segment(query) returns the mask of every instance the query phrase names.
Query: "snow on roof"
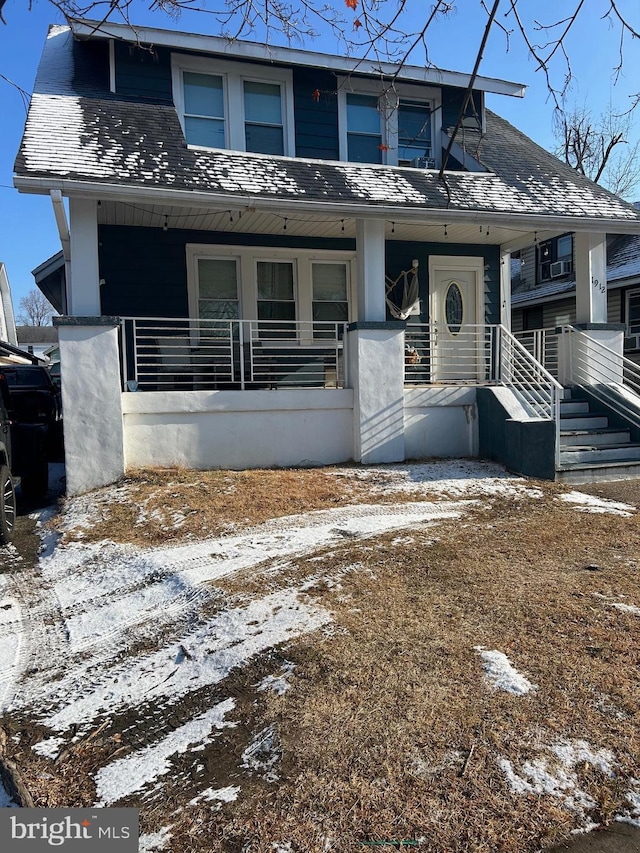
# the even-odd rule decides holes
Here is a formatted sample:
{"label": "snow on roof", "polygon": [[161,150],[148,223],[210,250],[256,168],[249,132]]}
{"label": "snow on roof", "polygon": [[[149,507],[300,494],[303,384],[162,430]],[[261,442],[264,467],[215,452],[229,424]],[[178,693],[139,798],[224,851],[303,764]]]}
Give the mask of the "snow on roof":
{"label": "snow on roof", "polygon": [[349,207],[374,206],[392,213],[400,208],[407,210],[455,211],[473,217],[477,212],[608,221],[615,219],[640,226],[640,211],[584,178],[489,110],[486,115],[487,134],[480,139],[480,160],[489,171],[485,173],[449,172],[446,187],[435,171],[271,156],[242,152],[188,149],[173,104],[145,103],[86,86],[70,77],[72,37],[68,28],[56,27],[49,32],[23,139],[15,166],[18,186],[22,179],[43,179],[42,192],[56,186],[98,184],[104,196],[123,186],[149,191],[211,194],[223,203],[278,203],[285,199],[304,202],[315,207],[339,206],[348,216]]}

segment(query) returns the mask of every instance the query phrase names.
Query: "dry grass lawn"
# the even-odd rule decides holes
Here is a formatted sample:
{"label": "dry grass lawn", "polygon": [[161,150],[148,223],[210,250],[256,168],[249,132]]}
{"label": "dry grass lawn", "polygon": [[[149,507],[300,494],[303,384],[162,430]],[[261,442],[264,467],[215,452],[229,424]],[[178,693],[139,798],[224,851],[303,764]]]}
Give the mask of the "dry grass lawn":
{"label": "dry grass lawn", "polygon": [[[235,727],[198,754],[218,786],[241,785],[238,800],[212,808],[209,802],[185,807],[193,792],[168,786],[161,798],[131,799],[121,805],[140,805],[145,832],[171,825],[170,853],[312,853],[386,849],[379,843],[404,841],[436,853],[479,852],[532,853],[565,837],[590,820],[603,826],[630,809],[627,796],[640,774],[640,617],[640,515],[589,514],[557,499],[561,486],[534,483],[542,498],[494,496],[468,507],[461,517],[329,548],[321,553],[292,560],[277,574],[269,566],[220,579],[215,586],[227,600],[238,602],[313,578],[303,594],[332,612],[332,629],[313,633],[254,659],[249,667],[232,673],[214,694],[236,698]],[[105,538],[135,544],[159,544],[174,535],[187,540],[235,530],[274,517],[356,503],[437,500],[435,495],[371,492],[370,482],[317,470],[245,472],[142,472],[123,484],[118,501],[93,496],[100,521],[90,527],[65,529],[66,540],[98,541]],[[92,803],[92,770],[123,747],[124,717],[52,764],[24,748],[16,755],[40,803]],[[590,746],[573,764],[573,785],[546,792],[515,793],[500,762],[508,761],[517,775],[528,760],[563,779],[552,748],[581,742]],[[247,734],[274,725],[279,747],[278,780],[268,781],[239,767]],[[477,647],[500,650],[536,688],[522,696],[494,689],[486,681]],[[287,693],[256,692],[255,685],[284,659],[295,664]],[[615,771],[606,773],[588,756],[610,750]],[[186,520],[169,534],[166,529],[177,512]]]}

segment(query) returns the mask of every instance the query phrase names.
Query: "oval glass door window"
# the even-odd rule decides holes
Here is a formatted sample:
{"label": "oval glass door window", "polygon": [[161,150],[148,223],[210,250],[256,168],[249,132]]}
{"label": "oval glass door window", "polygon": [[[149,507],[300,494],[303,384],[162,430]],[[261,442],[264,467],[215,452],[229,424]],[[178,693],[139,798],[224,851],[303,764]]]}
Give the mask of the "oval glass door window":
{"label": "oval glass door window", "polygon": [[446,293],[445,302],[445,319],[449,332],[454,335],[459,333],[463,322],[463,299],[461,290],[457,282],[453,281],[449,285]]}

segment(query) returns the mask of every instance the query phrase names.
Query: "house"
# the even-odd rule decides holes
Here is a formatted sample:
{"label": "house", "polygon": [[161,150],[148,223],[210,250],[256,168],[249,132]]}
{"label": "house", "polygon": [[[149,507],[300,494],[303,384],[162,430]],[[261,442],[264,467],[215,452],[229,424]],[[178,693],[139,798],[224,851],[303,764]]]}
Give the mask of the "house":
{"label": "house", "polygon": [[43,326],[23,325],[16,327],[16,331],[19,347],[42,360],[48,362],[49,360],[48,352],[52,347],[56,347],[58,338],[57,331],[54,326]]}
{"label": "house", "polygon": [[11,291],[6,266],[3,262],[0,262],[0,364],[25,364],[36,363],[40,360],[27,350],[20,349],[16,329]]}
{"label": "house", "polygon": [[[576,282],[573,273],[573,235],[567,234],[555,239],[556,246],[529,246],[514,263],[512,283],[512,331],[523,338],[534,330],[545,330],[576,322]],[[624,325],[624,353],[633,360],[640,359],[640,236],[624,234],[609,236],[607,243],[606,279],[607,283],[607,321]],[[546,261],[545,251],[550,257],[557,256],[557,242],[566,247],[566,257],[560,261]]]}
{"label": "house", "polygon": [[[525,89],[517,83],[430,68],[394,65],[186,33],[76,20],[71,26],[49,29],[14,174],[19,191],[50,195],[63,250],[40,275],[40,286],[64,316],[58,318],[68,489],[72,494],[116,480],[128,468],[172,465],[239,468],[344,462],[381,463],[427,456],[481,456],[500,459],[517,471],[553,477],[567,467],[560,453],[560,385],[511,335],[510,253],[572,232],[582,328],[573,330],[562,377],[566,384],[588,385],[592,365],[600,362],[599,346],[613,354],[612,381],[623,334],[605,323],[606,292],[592,289],[592,278],[603,282],[607,233],[640,235],[640,211],[576,174],[485,106],[486,93],[522,98]],[[587,379],[576,379],[574,352]]]}

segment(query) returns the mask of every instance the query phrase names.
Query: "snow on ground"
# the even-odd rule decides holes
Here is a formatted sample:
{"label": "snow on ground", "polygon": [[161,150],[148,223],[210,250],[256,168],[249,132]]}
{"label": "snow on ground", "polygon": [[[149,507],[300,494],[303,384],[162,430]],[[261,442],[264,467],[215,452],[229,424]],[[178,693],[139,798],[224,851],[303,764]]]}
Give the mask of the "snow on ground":
{"label": "snow on ground", "polygon": [[630,779],[630,783],[631,789],[626,793],[626,798],[630,808],[627,812],[616,817],[616,821],[627,823],[640,829],[640,780],[634,779]]}
{"label": "snow on ground", "polygon": [[478,651],[484,663],[485,675],[487,680],[493,688],[511,693],[515,695],[524,695],[537,687],[515,669],[505,654],[496,650],[487,650],[478,645],[474,650]]}
{"label": "snow on ground", "polygon": [[160,741],[114,761],[99,770],[95,777],[97,798],[96,807],[108,806],[135,792],[140,792],[159,777],[171,772],[171,764],[168,759],[177,754],[186,752],[190,745],[209,744],[215,735],[214,732],[236,724],[225,720],[226,714],[233,710],[235,703],[233,699],[226,699],[203,714],[177,728]]}
{"label": "snow on ground", "polygon": [[573,491],[559,496],[559,500],[576,505],[576,510],[582,512],[599,513],[608,513],[625,517],[631,517],[635,511],[635,507],[631,505],[610,500],[577,491]]}
{"label": "snow on ground", "polygon": [[640,616],[640,607],[619,602],[615,602],[610,605],[614,608],[626,613],[638,616]]}
{"label": "snow on ground", "polygon": [[139,853],[152,853],[152,851],[165,850],[172,836],[169,826],[164,828],[157,832],[144,834],[139,837]]}
{"label": "snow on ground", "polygon": [[[100,768],[95,777],[98,801],[109,806],[130,795],[160,790],[176,756],[202,748],[232,723],[233,699],[227,698],[207,710],[195,706],[190,719],[172,712],[186,699],[217,684],[256,655],[329,625],[332,615],[313,601],[313,586],[320,580],[337,585],[344,572],[361,570],[361,564],[348,562],[325,578],[320,563],[317,572],[275,593],[226,600],[212,584],[237,572],[267,571],[276,576],[297,559],[339,554],[343,544],[397,531],[399,542],[446,519],[460,518],[469,507],[491,497],[538,498],[542,492],[492,464],[453,461],[335,471],[336,476],[364,479],[373,491],[404,493],[402,503],[347,506],[276,519],[235,534],[181,545],[144,549],[107,542],[60,544],[59,535],[44,526],[51,512],[36,514],[44,546],[36,575],[0,577],[0,632],[4,640],[0,669],[0,712],[14,708],[31,714],[54,733],[33,747],[41,756],[52,759],[73,731],[77,739],[101,721],[152,707],[163,720],[155,729],[142,723],[148,742]],[[127,488],[119,486],[67,501],[61,526],[71,531],[90,527],[112,501],[128,501]],[[256,733],[241,756],[245,770],[276,781],[280,750],[277,730],[270,726]],[[521,694],[533,687],[500,652],[482,652],[488,676],[500,688]],[[216,788],[205,778],[196,799],[219,805],[237,797],[236,787]],[[293,665],[285,663],[280,669],[254,687],[282,694],[289,688]],[[170,828],[142,838],[141,851],[165,848],[170,837]],[[409,490],[417,500],[405,501]]]}
{"label": "snow on ground", "polygon": [[577,771],[579,765],[586,762],[608,777],[612,777],[616,766],[615,757],[611,751],[604,749],[595,749],[585,740],[558,740],[550,746],[541,748],[542,756],[525,762],[516,770],[512,762],[504,758],[498,759],[498,765],[504,773],[511,790],[519,794],[549,795],[560,800],[566,809],[587,820],[586,812],[597,804],[588,793],[580,788]]}

